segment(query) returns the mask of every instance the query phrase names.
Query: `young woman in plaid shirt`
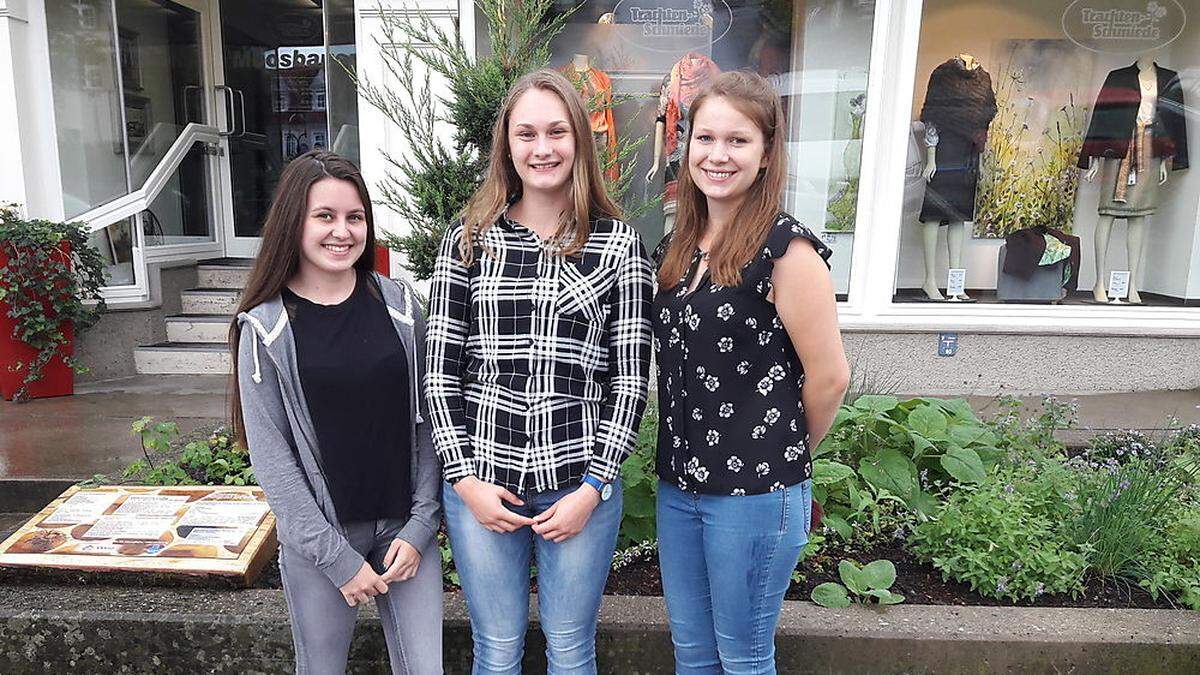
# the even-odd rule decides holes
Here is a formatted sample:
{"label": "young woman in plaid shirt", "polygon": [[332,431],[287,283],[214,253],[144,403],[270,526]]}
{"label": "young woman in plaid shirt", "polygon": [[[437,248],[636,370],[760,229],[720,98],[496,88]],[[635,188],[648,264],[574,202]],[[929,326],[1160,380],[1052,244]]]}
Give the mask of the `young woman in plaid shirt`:
{"label": "young woman in plaid shirt", "polygon": [[474,639],[475,673],[520,673],[528,615],[531,561],[536,557],[540,622],[545,635],[550,673],[595,672],[596,619],[622,515],[619,466],[633,448],[646,399],[651,341],[650,306],[653,291],[652,266],[635,230],[619,220],[619,210],[606,193],[584,103],[564,76],[544,69],[521,78],[507,94],[494,131],[490,163],[484,182],[442,243],[431,288],[427,388],[435,445],[444,465],[446,518],[454,557],[466,594]]}

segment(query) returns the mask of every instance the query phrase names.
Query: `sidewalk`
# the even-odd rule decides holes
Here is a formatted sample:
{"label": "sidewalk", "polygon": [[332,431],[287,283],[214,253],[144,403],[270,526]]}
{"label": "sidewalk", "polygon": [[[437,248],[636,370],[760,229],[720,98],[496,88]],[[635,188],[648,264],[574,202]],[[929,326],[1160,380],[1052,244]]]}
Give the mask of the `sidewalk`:
{"label": "sidewalk", "polygon": [[[129,432],[130,424],[144,415],[177,422],[183,433],[220,424],[226,417],[227,378],[223,376],[140,376],[78,385],[76,396],[32,401],[21,405],[0,401],[0,478],[88,478],[95,474],[117,472],[142,455],[139,443]],[[1093,435],[1112,429],[1141,429],[1155,435],[1173,415],[1181,425],[1200,423],[1200,390],[1138,392],[1061,397],[1079,403],[1078,427],[1062,436],[1069,444],[1081,444]],[[973,407],[986,417],[997,411],[994,397],[968,397]],[[1037,404],[1039,397],[1024,397],[1027,402]]]}

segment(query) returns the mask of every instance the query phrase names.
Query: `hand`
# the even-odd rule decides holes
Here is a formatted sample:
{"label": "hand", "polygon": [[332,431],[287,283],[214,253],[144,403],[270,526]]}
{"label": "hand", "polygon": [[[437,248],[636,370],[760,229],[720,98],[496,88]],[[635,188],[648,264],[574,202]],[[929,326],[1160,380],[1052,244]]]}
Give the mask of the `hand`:
{"label": "hand", "polygon": [[469,476],[454,484],[454,490],[466,504],[478,522],[490,531],[497,532],[511,532],[536,522],[532,519],[515,513],[504,507],[505,501],[518,506],[525,505],[522,500],[503,487],[481,481],[476,476]]}
{"label": "hand", "polygon": [[386,583],[405,581],[414,577],[417,572],[421,559],[421,555],[410,543],[398,538],[393,540],[383,560],[384,564],[387,568],[381,579]]}
{"label": "hand", "polygon": [[645,177],[646,182],[652,182],[658,171],[658,166],[656,162],[655,164],[651,166]]}
{"label": "hand", "polygon": [[1088,168],[1084,174],[1084,179],[1088,182],[1092,182],[1097,174],[1099,169],[1099,163],[1093,161]]}
{"label": "hand", "polygon": [[931,160],[927,162],[927,165],[923,173],[924,178],[927,182],[932,180],[937,171],[937,167],[934,161]]}
{"label": "hand", "polygon": [[365,561],[353,578],[339,589],[348,605],[354,607],[379,594],[388,593],[388,586],[374,570]]}
{"label": "hand", "polygon": [[592,486],[585,484],[564,497],[534,518],[537,523],[533,527],[534,532],[550,542],[561,543],[578,534],[586,525],[593,511],[601,501],[599,492]]}
{"label": "hand", "polygon": [[1159,185],[1162,185],[1166,183],[1168,179],[1168,171],[1167,166],[1165,161],[1159,164],[1160,169],[1159,174]]}

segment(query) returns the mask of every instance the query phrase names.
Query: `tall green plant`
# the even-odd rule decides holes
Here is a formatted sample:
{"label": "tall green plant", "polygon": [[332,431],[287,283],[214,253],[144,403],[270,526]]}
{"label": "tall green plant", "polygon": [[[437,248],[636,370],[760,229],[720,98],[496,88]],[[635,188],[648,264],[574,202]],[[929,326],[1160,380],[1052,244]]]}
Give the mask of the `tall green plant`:
{"label": "tall green plant", "polygon": [[[505,93],[518,78],[549,63],[551,41],[561,30],[573,10],[553,15],[554,0],[478,0],[476,5],[485,18],[491,52],[477,57],[467,51],[456,30],[426,16],[381,12],[383,26],[377,38],[385,74],[380,82],[352,75],[360,94],[395,126],[408,149],[403,157],[384,152],[387,176],[378,184],[381,202],[406,219],[411,229],[405,236],[383,235],[381,243],[406,255],[408,270],[418,279],[430,278],[441,238],[479,184],[488,159],[492,130]],[[425,77],[416,76],[417,66],[425,66]]]}
{"label": "tall green plant", "polygon": [[[100,290],[104,282],[104,263],[99,253],[88,241],[89,230],[82,224],[23,219],[15,205],[0,205],[0,250],[7,258],[7,263],[0,270],[0,301],[8,306],[8,317],[16,321],[12,337],[37,351],[33,360],[17,362],[15,368],[25,371],[22,384],[14,396],[15,401],[26,401],[29,386],[42,378],[46,366],[68,343],[67,330],[70,325],[77,336],[95,324],[104,308]],[[72,356],[65,356],[66,363],[78,372],[84,370]]]}

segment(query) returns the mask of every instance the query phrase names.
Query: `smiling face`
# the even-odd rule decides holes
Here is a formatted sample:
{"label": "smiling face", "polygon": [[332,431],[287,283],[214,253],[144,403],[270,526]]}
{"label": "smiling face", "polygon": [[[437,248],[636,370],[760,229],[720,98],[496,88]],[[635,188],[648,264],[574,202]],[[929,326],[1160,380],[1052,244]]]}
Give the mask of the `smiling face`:
{"label": "smiling face", "polygon": [[690,176],[697,187],[706,197],[710,204],[720,203],[728,207],[736,207],[744,198],[768,160],[763,132],[754,121],[739,110],[726,98],[717,96],[705,100],[694,116],[688,150],[688,160]]}
{"label": "smiling face", "polygon": [[368,227],[364,206],[358,191],[351,181],[327,177],[312,184],[309,190],[302,235],[300,264],[323,274],[336,274],[349,271],[364,251]]}
{"label": "smiling face", "polygon": [[575,154],[575,137],[566,105],[555,93],[534,87],[517,97],[509,118],[508,144],[512,161],[525,192],[559,193],[570,185]]}

